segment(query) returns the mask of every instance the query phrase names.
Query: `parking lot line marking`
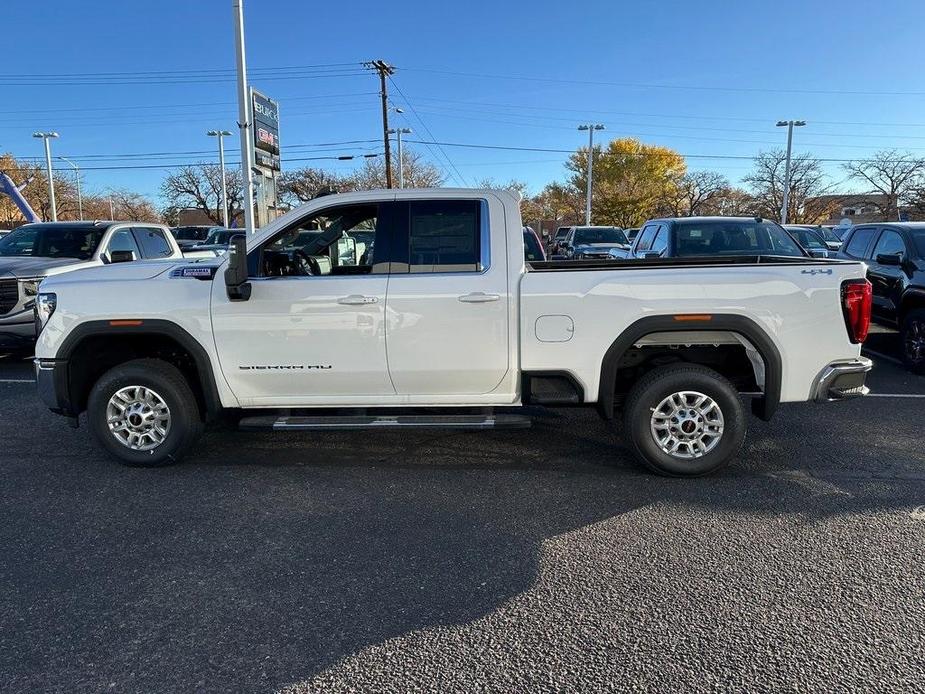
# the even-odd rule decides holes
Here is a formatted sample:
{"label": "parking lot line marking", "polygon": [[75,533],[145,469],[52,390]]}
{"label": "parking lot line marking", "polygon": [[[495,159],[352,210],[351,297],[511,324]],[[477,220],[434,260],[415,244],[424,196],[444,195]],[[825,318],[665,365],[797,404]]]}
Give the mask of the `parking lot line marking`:
{"label": "parking lot line marking", "polygon": [[899,359],[870,349],[864,348],[863,352],[875,357],[886,360],[899,365],[903,365],[903,362]]}
{"label": "parking lot line marking", "polygon": [[868,393],[866,397],[894,398],[914,398],[921,399],[925,398],[925,394],[900,394],[878,393]]}
{"label": "parking lot line marking", "polygon": [[0,379],[0,383],[35,383],[35,380],[13,379]]}

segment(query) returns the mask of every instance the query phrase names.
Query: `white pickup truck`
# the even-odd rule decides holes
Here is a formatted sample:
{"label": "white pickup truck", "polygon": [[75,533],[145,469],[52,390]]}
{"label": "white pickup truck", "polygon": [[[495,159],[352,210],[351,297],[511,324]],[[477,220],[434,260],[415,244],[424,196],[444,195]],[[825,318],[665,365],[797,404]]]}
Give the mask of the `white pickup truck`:
{"label": "white pickup truck", "polygon": [[125,464],[152,466],[176,461],[191,448],[208,421],[232,415],[243,429],[312,430],[431,427],[473,429],[528,426],[524,405],[594,407],[606,421],[622,410],[625,437],[635,456],[656,472],[679,476],[706,475],[735,457],[748,427],[743,399],[751,399],[754,414],[768,420],[782,402],[830,401],[862,395],[870,361],[859,355],[869,322],[870,290],[862,263],[771,255],[776,225],[737,217],[730,221],[758,234],[753,255],[620,261],[525,262],[519,201],[509,193],[487,190],[430,189],[354,193],[320,198],[286,214],[248,239],[237,237],[227,257],[169,264],[140,262],[74,272],[44,280],[37,298],[36,319],[41,329],[35,359],[39,394],[51,409],[76,423],[85,410],[91,431],[104,449]]}

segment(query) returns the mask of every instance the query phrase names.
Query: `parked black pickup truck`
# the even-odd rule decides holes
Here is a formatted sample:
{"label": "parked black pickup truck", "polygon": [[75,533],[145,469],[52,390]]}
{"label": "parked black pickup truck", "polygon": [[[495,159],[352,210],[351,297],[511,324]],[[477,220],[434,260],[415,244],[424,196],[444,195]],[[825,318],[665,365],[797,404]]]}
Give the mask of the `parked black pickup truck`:
{"label": "parked black pickup truck", "polygon": [[863,260],[868,264],[868,275],[873,291],[872,314],[876,321],[900,328],[904,361],[909,369],[920,374],[925,374],[925,223],[874,223],[855,226],[846,237],[837,258]]}

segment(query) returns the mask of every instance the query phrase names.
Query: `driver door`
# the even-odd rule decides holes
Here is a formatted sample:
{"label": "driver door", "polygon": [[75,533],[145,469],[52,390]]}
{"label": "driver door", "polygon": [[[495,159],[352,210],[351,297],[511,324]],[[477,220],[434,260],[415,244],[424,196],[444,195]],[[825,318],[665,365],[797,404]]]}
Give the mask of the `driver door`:
{"label": "driver door", "polygon": [[[383,216],[390,203],[362,203],[332,207],[314,212],[248,253],[252,290],[249,301],[231,302],[221,281],[214,282],[212,307],[213,327],[221,368],[231,389],[243,406],[293,406],[314,404],[360,404],[395,393],[387,369],[384,322],[389,263],[385,257],[388,224]],[[372,240],[358,255],[353,234],[365,235]]]}

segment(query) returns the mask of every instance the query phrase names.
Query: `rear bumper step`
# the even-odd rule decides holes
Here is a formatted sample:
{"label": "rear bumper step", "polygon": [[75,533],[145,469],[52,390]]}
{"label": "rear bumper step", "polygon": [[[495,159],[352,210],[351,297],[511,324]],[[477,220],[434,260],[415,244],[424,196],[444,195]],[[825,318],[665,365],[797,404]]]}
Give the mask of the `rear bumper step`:
{"label": "rear bumper step", "polygon": [[418,415],[378,416],[264,416],[246,417],[240,420],[239,428],[243,430],[262,430],[291,431],[311,430],[320,431],[374,429],[435,429],[468,430],[525,428],[531,427],[531,419],[525,415],[498,414],[496,415],[447,415],[425,416]]}

